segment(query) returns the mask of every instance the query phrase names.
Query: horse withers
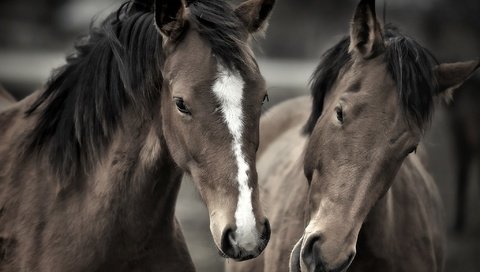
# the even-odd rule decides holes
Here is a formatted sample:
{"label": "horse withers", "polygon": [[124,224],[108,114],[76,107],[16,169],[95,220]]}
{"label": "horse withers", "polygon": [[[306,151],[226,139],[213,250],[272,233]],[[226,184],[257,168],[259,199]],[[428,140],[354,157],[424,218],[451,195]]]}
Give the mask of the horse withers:
{"label": "horse withers", "polygon": [[[258,162],[259,180],[266,209],[272,224],[272,236],[269,246],[259,258],[243,263],[227,263],[229,271],[340,271],[438,271],[442,271],[444,259],[444,234],[443,210],[436,185],[424,166],[423,157],[416,153],[433,111],[435,100],[443,99],[464,82],[480,66],[478,61],[438,65],[432,54],[411,38],[400,33],[396,28],[382,26],[375,16],[375,1],[361,1],[354,15],[349,36],[328,51],[312,77],[312,103],[309,98],[296,98],[273,108],[261,121],[261,151]],[[298,125],[305,121],[307,126]]]}
{"label": "horse withers", "polygon": [[43,91],[39,91],[0,112],[0,271],[190,271],[194,268],[178,223],[174,215],[175,203],[183,173],[190,175],[209,211],[211,232],[221,255],[238,261],[253,258],[260,254],[268,242],[270,233],[269,223],[261,208],[258,193],[256,164],[261,106],[266,93],[265,84],[249,46],[250,36],[263,28],[273,6],[274,0],[246,0],[236,10],[224,1],[145,0],[128,2],[110,16],[98,27],[92,29],[88,37],[77,44],[75,53],[67,59],[67,64],[55,72]]}
{"label": "horse withers", "polygon": [[1,85],[0,86],[0,109],[1,109],[7,106],[16,101],[14,97]]}

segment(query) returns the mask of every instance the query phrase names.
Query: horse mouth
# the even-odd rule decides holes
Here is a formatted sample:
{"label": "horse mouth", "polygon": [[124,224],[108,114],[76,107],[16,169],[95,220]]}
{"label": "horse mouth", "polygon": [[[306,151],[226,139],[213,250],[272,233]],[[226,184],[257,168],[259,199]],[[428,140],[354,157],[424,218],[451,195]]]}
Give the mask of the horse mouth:
{"label": "horse mouth", "polygon": [[260,254],[254,255],[256,254],[248,254],[244,255],[240,254],[237,256],[230,256],[225,253],[219,249],[217,247],[218,254],[222,257],[226,259],[231,259],[238,262],[249,260],[254,258],[258,256]]}

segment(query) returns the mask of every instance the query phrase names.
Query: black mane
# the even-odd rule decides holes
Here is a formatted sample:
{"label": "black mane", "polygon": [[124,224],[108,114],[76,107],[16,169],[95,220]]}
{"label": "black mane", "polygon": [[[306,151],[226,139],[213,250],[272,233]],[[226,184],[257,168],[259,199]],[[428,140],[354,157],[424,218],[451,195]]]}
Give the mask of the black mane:
{"label": "black mane", "polygon": [[[98,27],[91,27],[89,35],[77,42],[74,53],[67,58],[67,64],[54,72],[44,91],[27,111],[26,116],[38,115],[38,122],[28,137],[24,153],[46,154],[53,169],[63,183],[79,174],[86,173],[98,160],[105,151],[114,133],[119,127],[126,108],[131,108],[146,118],[151,118],[153,104],[158,101],[163,80],[161,70],[165,58],[162,46],[162,38],[154,24],[153,3],[141,5],[129,1],[107,17]],[[242,36],[246,31],[230,5],[223,1],[198,0],[190,5],[190,20],[196,25],[201,36],[209,42],[217,59],[229,68],[239,68],[248,63],[247,45],[241,42]]]}
{"label": "black mane", "polygon": [[244,40],[246,40],[243,36],[248,33],[242,21],[237,17],[233,8],[225,2],[220,0],[195,0],[188,6],[191,14],[190,20],[194,22],[203,38],[210,42],[212,50],[219,60],[229,69],[237,69],[241,70],[245,65],[250,65],[253,58],[249,53],[248,46]]}
{"label": "black mane", "polygon": [[[408,118],[412,118],[418,127],[423,127],[424,123],[429,122],[434,105],[434,97],[438,92],[438,88],[433,69],[439,63],[430,52],[411,38],[402,34],[395,28],[391,26],[387,26],[384,34],[386,47],[385,50],[385,61],[387,64],[388,70],[396,85],[401,104]],[[348,68],[351,63],[351,56],[348,51],[350,44],[350,37],[345,37],[337,44],[326,52],[323,56],[319,65],[313,74],[311,80],[311,91],[313,99],[313,103],[312,112],[303,131],[308,134],[312,133],[318,119],[322,115],[324,98],[337,80],[339,75],[344,68]]]}

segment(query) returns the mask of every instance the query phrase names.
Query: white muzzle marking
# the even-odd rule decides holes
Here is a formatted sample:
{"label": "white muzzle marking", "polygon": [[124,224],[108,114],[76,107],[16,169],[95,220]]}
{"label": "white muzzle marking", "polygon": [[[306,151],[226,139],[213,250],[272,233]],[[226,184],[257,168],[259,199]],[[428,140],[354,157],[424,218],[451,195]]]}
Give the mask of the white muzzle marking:
{"label": "white muzzle marking", "polygon": [[233,245],[237,245],[247,251],[253,251],[257,246],[259,235],[256,229],[256,222],[253,211],[252,200],[252,190],[248,185],[248,175],[250,170],[242,151],[242,137],[244,125],[243,120],[244,117],[242,104],[244,87],[245,83],[238,71],[230,71],[221,65],[218,65],[218,77],[213,86],[213,91],[221,103],[221,109],[226,123],[230,132],[233,137],[232,149],[237,162],[237,178],[239,189],[238,201],[235,213],[236,226],[235,237],[235,241],[231,241]]}

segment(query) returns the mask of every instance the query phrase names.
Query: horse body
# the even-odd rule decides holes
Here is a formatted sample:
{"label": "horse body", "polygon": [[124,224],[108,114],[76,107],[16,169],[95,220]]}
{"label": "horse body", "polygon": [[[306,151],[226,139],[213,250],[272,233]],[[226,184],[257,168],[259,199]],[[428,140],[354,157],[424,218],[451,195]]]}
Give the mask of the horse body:
{"label": "horse body", "polygon": [[[0,219],[0,233],[3,256],[0,265],[1,271],[100,271],[108,268],[116,271],[149,270],[164,269],[168,270],[193,271],[193,264],[189,256],[180,228],[174,216],[175,202],[180,185],[182,171],[175,166],[163,143],[157,143],[162,155],[152,161],[139,160],[151,141],[149,131],[157,128],[151,122],[132,118],[125,118],[125,126],[131,128],[128,133],[118,134],[100,164],[88,175],[80,178],[75,193],[59,188],[48,172],[48,162],[44,160],[37,161],[35,157],[15,164],[17,152],[20,148],[25,136],[24,128],[32,125],[36,117],[25,118],[23,114],[38,94],[35,94],[0,113],[2,128],[0,138],[0,194],[2,213]],[[5,117],[11,120],[7,124]]]}
{"label": "horse body", "polygon": [[[357,255],[348,271],[412,271],[412,266],[417,271],[438,271],[443,263],[443,224],[439,194],[435,184],[416,154],[410,154],[403,163],[390,188],[369,213],[362,227],[357,245]],[[264,151],[259,154],[258,168],[261,193],[268,216],[272,223],[272,234],[270,243],[263,254],[255,259],[240,263],[227,263],[228,271],[289,271],[289,257],[295,245],[302,235],[305,228],[304,217],[308,191],[308,182],[303,172],[303,159],[308,136],[303,133],[303,125],[311,111],[306,107],[310,102],[309,98],[303,97],[287,101],[271,109],[261,120],[261,140],[265,139],[264,135],[277,134],[276,138],[270,137],[270,141],[261,143]],[[289,118],[295,115],[295,122],[284,122],[285,118]]]}

